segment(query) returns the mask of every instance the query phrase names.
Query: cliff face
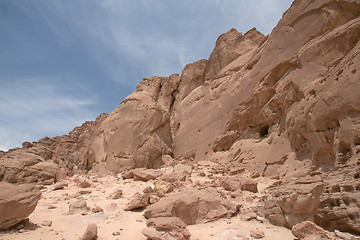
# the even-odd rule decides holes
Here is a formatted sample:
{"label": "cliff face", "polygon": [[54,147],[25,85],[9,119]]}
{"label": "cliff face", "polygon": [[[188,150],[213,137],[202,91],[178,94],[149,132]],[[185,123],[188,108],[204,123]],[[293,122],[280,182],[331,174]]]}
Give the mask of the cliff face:
{"label": "cliff face", "polygon": [[271,34],[267,38],[254,29],[243,35],[234,29],[220,36],[208,60],[201,60],[186,66],[180,77],[173,75],[169,77],[153,77],[142,81],[135,92],[125,99],[100,126],[81,166],[84,169],[119,171],[135,167],[160,167],[162,155],[168,154],[177,159],[192,159],[197,161],[208,159],[243,165],[267,175],[302,175],[312,170],[318,169],[329,170],[346,163],[352,163],[359,144],[359,128],[360,92],[358,67],[359,63],[359,1],[318,1],[295,1]]}
{"label": "cliff face", "polygon": [[[278,176],[285,179],[320,174],[329,174],[328,188],[332,188],[337,171],[342,182],[346,181],[348,175],[355,176],[348,181],[358,181],[358,169],[360,154],[360,6],[360,0],[295,0],[269,36],[265,36],[253,28],[244,35],[233,29],[220,36],[210,57],[187,65],[180,76],[176,74],[166,77],[152,77],[144,79],[137,87],[136,91],[130,95],[109,115],[101,115],[95,122],[87,123],[64,136],[44,139],[32,144],[28,143],[21,149],[15,149],[0,155],[0,179],[8,181],[39,181],[28,170],[39,164],[50,164],[56,173],[59,167],[75,170],[118,173],[128,169],[140,167],[157,168],[162,166],[164,155],[169,155],[176,161],[186,160],[191,161],[212,160],[230,167],[243,167],[250,171],[257,171],[263,176]],[[347,219],[357,224],[346,226],[345,230],[355,230],[360,218],[358,214]],[[347,198],[354,199],[354,204],[360,206],[355,193],[347,193]],[[322,203],[322,211],[326,211],[326,197]],[[319,216],[317,222],[325,222],[329,220]],[[14,162],[21,167],[14,170]],[[360,187],[355,184],[353,188],[358,191]]]}

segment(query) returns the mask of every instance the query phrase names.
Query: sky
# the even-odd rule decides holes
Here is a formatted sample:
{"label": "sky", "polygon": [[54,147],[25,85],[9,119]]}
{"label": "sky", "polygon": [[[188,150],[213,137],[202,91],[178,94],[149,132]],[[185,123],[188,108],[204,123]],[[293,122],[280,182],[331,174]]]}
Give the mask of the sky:
{"label": "sky", "polygon": [[168,76],[174,73],[180,73],[186,64],[209,57],[218,36],[232,28],[244,33],[254,27],[266,35],[270,34],[285,11],[290,7],[292,0],[184,0],[180,1],[170,0],[0,0],[0,150],[18,147],[25,141],[36,141],[45,136],[52,137],[65,134],[86,121],[93,120],[103,112],[109,113],[116,108],[121,101],[135,90],[137,84],[144,78],[152,76]]}

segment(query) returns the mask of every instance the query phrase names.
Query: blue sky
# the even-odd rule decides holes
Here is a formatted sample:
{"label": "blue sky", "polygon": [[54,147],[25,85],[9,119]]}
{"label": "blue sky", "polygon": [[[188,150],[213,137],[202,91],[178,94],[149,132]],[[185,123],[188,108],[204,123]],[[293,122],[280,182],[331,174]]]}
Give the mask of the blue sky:
{"label": "blue sky", "polygon": [[153,76],[167,76],[173,73],[181,73],[183,67],[187,64],[209,56],[219,35],[229,30],[233,27],[243,33],[254,27],[266,35],[270,33],[280,19],[283,13],[291,4],[292,0],[184,0],[180,1],[168,0],[0,0],[0,150],[18,147],[25,141],[36,141],[40,138],[66,134],[75,127],[87,120],[93,120],[102,112],[111,112],[128,95],[133,91],[142,78]]}

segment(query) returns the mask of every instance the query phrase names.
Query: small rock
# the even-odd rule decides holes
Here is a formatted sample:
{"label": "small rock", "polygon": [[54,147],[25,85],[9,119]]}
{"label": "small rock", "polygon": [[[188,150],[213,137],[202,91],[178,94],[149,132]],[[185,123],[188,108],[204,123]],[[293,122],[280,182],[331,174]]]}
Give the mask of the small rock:
{"label": "small rock", "polygon": [[175,165],[176,161],[169,155],[163,155],[162,157],[162,161],[165,167],[166,166],[171,166]]}
{"label": "small rock", "polygon": [[121,175],[123,179],[130,179],[134,177],[134,175],[132,171],[130,170],[128,171],[126,171]]}
{"label": "small rock", "polygon": [[43,226],[48,226],[49,228],[52,224],[52,221],[46,220],[45,219],[42,223]]}
{"label": "small rock", "polygon": [[260,177],[260,175],[258,171],[255,171],[249,176],[254,179]]}
{"label": "small rock", "polygon": [[112,235],[114,236],[118,236],[122,234],[119,232],[113,232]]}
{"label": "small rock", "polygon": [[43,185],[50,185],[54,183],[54,179],[47,179],[49,180],[45,180],[40,183]]}
{"label": "small rock", "polygon": [[186,179],[186,175],[184,174],[174,173],[176,172],[171,172],[171,173],[164,175],[161,179],[164,181],[171,183],[176,183],[181,181],[185,181]]}
{"label": "small rock", "polygon": [[157,195],[153,194],[151,194],[149,199],[149,203],[152,204],[153,204],[159,201],[160,199],[161,198]]}
{"label": "small rock", "polygon": [[121,197],[123,193],[122,189],[117,189],[111,194],[110,194],[108,198],[116,200],[114,199],[117,199],[121,198]]}
{"label": "small rock", "polygon": [[345,233],[338,230],[335,230],[334,232],[336,236],[337,236],[344,240],[360,240],[360,237],[355,236],[349,233]]}
{"label": "small rock", "polygon": [[82,195],[78,192],[74,193],[76,194],[71,195],[72,198],[78,198]]}
{"label": "small rock", "polygon": [[56,177],[55,177],[57,182],[62,181],[60,180],[66,179],[69,175],[70,177],[70,173],[68,169],[61,169],[56,173]]}
{"label": "small rock", "polygon": [[82,188],[86,188],[91,187],[91,185],[88,181],[84,180],[82,181],[77,185]]}
{"label": "small rock", "polygon": [[78,191],[81,195],[90,194],[92,191],[89,189],[82,189]]}
{"label": "small rock", "polygon": [[255,238],[256,239],[260,239],[265,237],[265,233],[257,229],[255,231],[251,231],[250,233],[251,237]]}
{"label": "small rock", "polygon": [[171,183],[160,180],[154,183],[155,187],[154,190],[159,193],[161,194],[165,194],[170,192],[174,189],[172,184]]}
{"label": "small rock", "polygon": [[97,225],[93,223],[92,223],[90,224],[89,224],[82,238],[80,239],[83,240],[93,240],[97,238]]}
{"label": "small rock", "polygon": [[248,191],[255,193],[259,192],[258,191],[257,184],[258,183],[253,180],[249,179],[241,179],[241,190]]}
{"label": "small rock", "polygon": [[143,193],[154,193],[155,189],[154,191],[155,186],[154,185],[146,187],[143,191]]}
{"label": "small rock", "polygon": [[190,176],[192,172],[192,170],[191,166],[190,166],[183,164],[179,164],[174,167],[174,172],[180,175]]}
{"label": "small rock", "polygon": [[69,214],[73,214],[79,212],[87,212],[89,209],[85,201],[79,200],[79,201],[72,203],[69,205]]}
{"label": "small rock", "polygon": [[232,170],[231,170],[228,172],[230,176],[231,175],[237,175],[245,171],[245,169],[243,168],[237,168]]}
{"label": "small rock", "polygon": [[260,222],[263,223],[264,221],[264,219],[258,216],[257,215],[255,219]]}
{"label": "small rock", "polygon": [[61,190],[65,188],[65,186],[68,186],[68,183],[63,181],[61,182],[59,182],[55,184],[52,188],[53,191],[57,190]]}
{"label": "small rock", "polygon": [[92,208],[92,211],[93,213],[104,212],[102,208],[98,206],[94,207],[96,208]]}
{"label": "small rock", "polygon": [[132,200],[128,203],[124,209],[125,211],[129,211],[140,208],[148,206],[150,202],[150,194],[143,194],[138,192],[134,195]]}
{"label": "small rock", "polygon": [[132,172],[134,176],[134,180],[137,181],[150,181],[148,180],[156,179],[161,176],[161,172],[159,170],[155,169],[135,168],[137,169],[133,169]]}
{"label": "small rock", "polygon": [[58,207],[54,205],[50,205],[49,204],[48,209],[56,209]]}

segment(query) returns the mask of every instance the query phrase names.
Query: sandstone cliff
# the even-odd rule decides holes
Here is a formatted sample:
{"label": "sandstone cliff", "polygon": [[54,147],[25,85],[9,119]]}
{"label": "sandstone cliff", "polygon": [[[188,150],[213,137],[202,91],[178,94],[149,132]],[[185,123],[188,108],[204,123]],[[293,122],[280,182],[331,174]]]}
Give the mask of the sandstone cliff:
{"label": "sandstone cliff", "polygon": [[159,167],[161,163],[161,156],[168,154],[176,159],[213,160],[243,164],[266,175],[302,175],[311,170],[320,169],[329,170],[347,163],[353,164],[356,158],[360,135],[358,121],[360,106],[360,87],[358,79],[360,26],[359,17],[359,1],[321,1],[295,1],[271,34],[267,38],[254,28],[244,35],[232,29],[218,38],[215,47],[208,60],[203,60],[187,65],[180,76],[174,75],[167,77],[151,77],[142,81],[135,92],[125,99],[98,128],[81,165],[84,169],[105,169],[117,172],[126,169],[136,167]]}
{"label": "sandstone cliff", "polygon": [[[327,229],[341,228],[345,231],[360,232],[360,214],[350,209],[359,209],[360,120],[360,0],[295,0],[269,36],[265,36],[253,28],[243,35],[233,28],[219,37],[209,58],[186,65],[180,76],[176,74],[166,77],[146,77],[137,87],[136,91],[130,95],[109,115],[101,115],[95,122],[87,123],[64,136],[51,139],[46,138],[34,143],[26,143],[22,149],[14,149],[0,155],[0,180],[15,182],[21,181],[30,182],[49,179],[61,168],[94,172],[108,172],[119,173],[132,168],[159,168],[163,163],[164,156],[170,155],[175,161],[194,161],[211,160],[229,167],[242,167],[266,177],[276,176],[289,181],[295,177],[319,175],[323,178],[318,202],[309,216]],[[286,212],[276,223],[291,227],[295,224],[285,223]],[[330,216],[323,213],[335,205],[340,208]],[[335,175],[344,186],[352,186],[347,188],[335,182]],[[42,169],[50,169],[49,173]]]}

